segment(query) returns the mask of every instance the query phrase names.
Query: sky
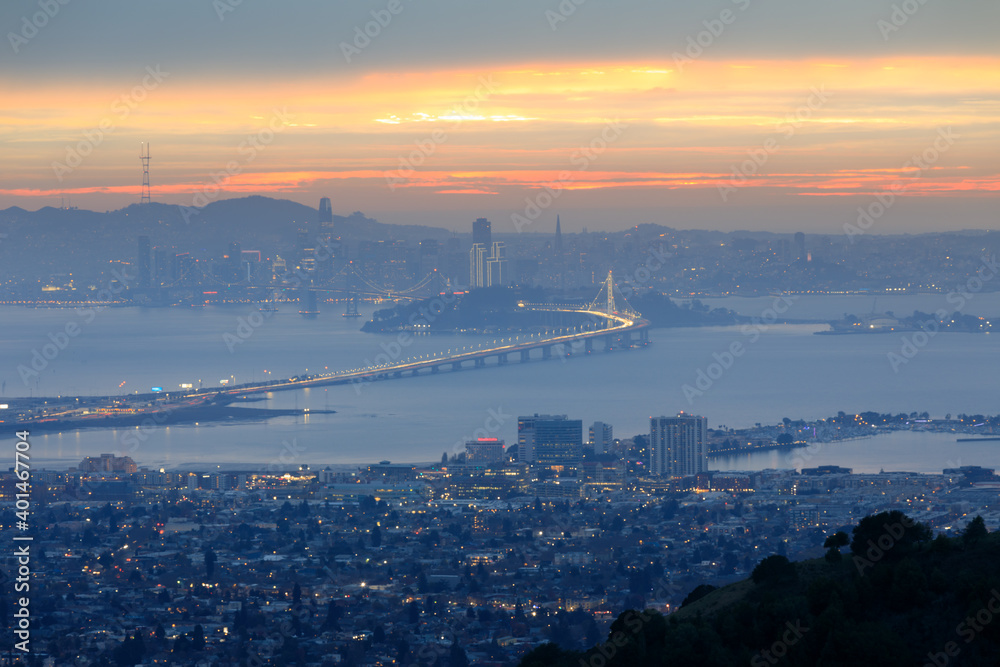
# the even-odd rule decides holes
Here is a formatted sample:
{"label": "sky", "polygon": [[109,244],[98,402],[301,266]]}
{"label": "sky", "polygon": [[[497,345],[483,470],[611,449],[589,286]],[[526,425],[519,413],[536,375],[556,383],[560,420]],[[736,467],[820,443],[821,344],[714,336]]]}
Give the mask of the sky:
{"label": "sky", "polygon": [[564,232],[618,230],[649,222],[687,229],[737,229],[839,233],[847,225],[865,224],[873,234],[996,227],[1000,181],[1000,4],[993,0],[713,0],[699,3],[662,0],[391,0],[360,2],[232,0],[6,0],[0,17],[0,208],[74,205],[95,210],[118,209],[141,200],[143,142],[149,144],[151,200],[194,207],[251,193],[290,199],[312,206],[328,195],[337,215],[360,211],[385,222],[425,224],[468,232],[475,217],[489,217],[495,232],[551,232],[560,214]]}

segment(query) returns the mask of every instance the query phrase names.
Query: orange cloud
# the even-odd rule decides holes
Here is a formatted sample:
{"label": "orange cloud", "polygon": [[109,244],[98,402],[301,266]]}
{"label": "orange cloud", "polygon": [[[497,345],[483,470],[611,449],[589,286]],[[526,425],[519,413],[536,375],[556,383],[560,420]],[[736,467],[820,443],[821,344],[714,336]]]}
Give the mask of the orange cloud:
{"label": "orange cloud", "polygon": [[[518,64],[489,73],[457,69],[426,72],[392,72],[302,80],[265,74],[254,80],[165,81],[134,104],[128,103],[134,82],[19,83],[8,88],[0,115],[0,138],[5,148],[0,160],[0,197],[32,199],[64,194],[135,195],[138,141],[152,142],[154,197],[176,197],[215,188],[211,174],[235,164],[219,187],[233,193],[305,191],[325,182],[351,182],[384,192],[388,172],[407,174],[397,185],[402,191],[491,196],[501,192],[531,192],[544,185],[572,190],[713,188],[731,181],[733,169],[770,138],[780,147],[742,188],[767,188],[794,195],[831,196],[878,191],[904,179],[907,194],[991,194],[999,191],[994,148],[1000,141],[1000,57],[905,57],[808,61],[698,60],[679,70],[671,62]],[[925,147],[937,127],[956,127],[964,139],[934,168],[911,182],[900,165]],[[605,122],[618,117],[628,128],[581,171],[572,158],[599,138]],[[89,141],[94,145],[79,167],[60,182],[54,177],[52,164]]]}

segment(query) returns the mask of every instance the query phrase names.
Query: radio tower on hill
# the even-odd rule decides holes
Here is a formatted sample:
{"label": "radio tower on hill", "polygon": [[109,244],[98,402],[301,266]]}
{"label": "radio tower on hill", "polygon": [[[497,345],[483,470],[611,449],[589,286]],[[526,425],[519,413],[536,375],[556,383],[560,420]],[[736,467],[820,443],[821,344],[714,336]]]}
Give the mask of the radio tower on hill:
{"label": "radio tower on hill", "polygon": [[150,156],[148,143],[140,143],[140,158],[143,168],[143,179],[140,204],[151,204],[149,174],[149,164]]}

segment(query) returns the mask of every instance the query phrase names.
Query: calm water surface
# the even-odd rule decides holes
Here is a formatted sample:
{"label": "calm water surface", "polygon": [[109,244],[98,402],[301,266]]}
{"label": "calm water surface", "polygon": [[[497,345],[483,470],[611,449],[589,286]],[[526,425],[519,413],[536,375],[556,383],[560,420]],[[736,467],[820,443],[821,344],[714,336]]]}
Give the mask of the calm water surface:
{"label": "calm water surface", "polygon": [[[515,442],[517,415],[541,412],[612,423],[619,438],[648,431],[648,417],[684,410],[708,416],[710,425],[744,426],[781,421],[782,417],[814,419],[845,411],[927,411],[934,415],[999,412],[997,366],[1000,356],[999,336],[941,333],[929,341],[905,364],[893,369],[887,356],[903,345],[901,334],[861,336],[815,336],[821,325],[773,326],[754,337],[738,327],[653,330],[649,348],[440,374],[355,386],[342,386],[272,394],[262,406],[337,410],[336,414],[276,418],[263,423],[171,427],[149,432],[135,449],[124,431],[84,431],[34,436],[32,457],[40,465],[62,466],[105,451],[129,452],[141,465],[175,467],[191,464],[231,467],[294,461],[314,465],[361,463],[379,460],[429,461],[461,449],[466,438],[488,435]],[[224,334],[238,335],[239,320],[258,313],[251,307],[184,309],[107,309],[88,323],[73,310],[0,308],[0,384],[3,396],[104,394],[177,388],[183,382],[215,387],[222,378],[237,382],[361,366],[394,347],[395,337],[360,334],[363,319],[346,319],[332,305],[316,320],[304,320],[289,306],[253,329],[243,343],[226,345]],[[836,464],[862,471],[888,470],[939,471],[951,463],[1000,466],[1000,443],[956,446],[951,435],[898,433],[881,438],[825,445],[807,465]],[[805,297],[799,299],[789,317],[833,317],[872,309],[869,297]],[[71,321],[80,325],[80,333],[37,375],[22,379],[18,366],[30,367],[34,350],[40,350]],[[492,338],[460,335],[418,337],[401,350],[404,357],[486,343]],[[789,467],[788,454],[773,452],[735,459],[713,459],[712,467],[722,469]],[[895,297],[885,308],[901,313],[939,308],[943,295]],[[749,315],[760,314],[772,300],[764,299],[709,300]],[[1000,314],[1000,298],[984,293],[965,312]],[[738,342],[743,354],[730,360],[726,353]]]}

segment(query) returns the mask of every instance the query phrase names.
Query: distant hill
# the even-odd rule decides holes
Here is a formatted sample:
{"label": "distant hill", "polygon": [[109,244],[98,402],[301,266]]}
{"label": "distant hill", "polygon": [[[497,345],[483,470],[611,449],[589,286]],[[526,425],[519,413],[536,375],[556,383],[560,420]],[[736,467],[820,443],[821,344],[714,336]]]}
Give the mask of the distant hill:
{"label": "distant hill", "polygon": [[[318,210],[292,201],[258,196],[215,201],[200,209],[157,203],[142,206],[137,204],[119,210],[105,212],[47,207],[34,211],[13,207],[0,211],[0,250],[0,276],[4,275],[6,263],[9,275],[25,276],[26,269],[41,274],[72,272],[85,275],[114,260],[133,261],[137,253],[137,240],[140,235],[149,235],[152,245],[205,255],[221,254],[235,241],[245,249],[261,249],[269,252],[294,247],[298,230],[318,218]],[[453,233],[439,228],[383,224],[356,211],[348,216],[334,216],[334,233],[355,241],[446,239]],[[31,266],[19,268],[14,274],[11,259],[15,257],[32,257]]]}
{"label": "distant hill", "polygon": [[843,666],[1000,665],[1000,534],[987,534],[981,519],[972,520],[963,537],[930,539],[930,530],[907,519],[901,512],[868,516],[855,528],[849,551],[841,556],[834,546],[825,558],[791,564],[781,556],[767,557],[755,570],[752,579],[718,589],[702,586],[671,616],[633,610],[622,613],[612,625],[608,641],[583,653],[567,651],[548,643],[525,655],[520,667],[646,667],[676,665],[727,667],[734,665]]}
{"label": "distant hill", "polygon": [[[163,231],[187,234],[203,234],[202,242],[224,239],[230,241],[248,237],[294,238],[295,231],[318,218],[318,210],[292,201],[259,196],[217,200],[200,209],[157,203],[142,206],[137,204],[121,209],[102,213],[87,210],[46,207],[32,212],[16,206],[0,211],[0,224],[13,229],[36,232],[72,233],[97,227],[127,231],[130,235],[153,234]],[[360,211],[347,216],[334,216],[334,229],[358,239],[373,240],[444,238],[452,234],[447,230],[433,227],[385,224],[367,217]]]}

